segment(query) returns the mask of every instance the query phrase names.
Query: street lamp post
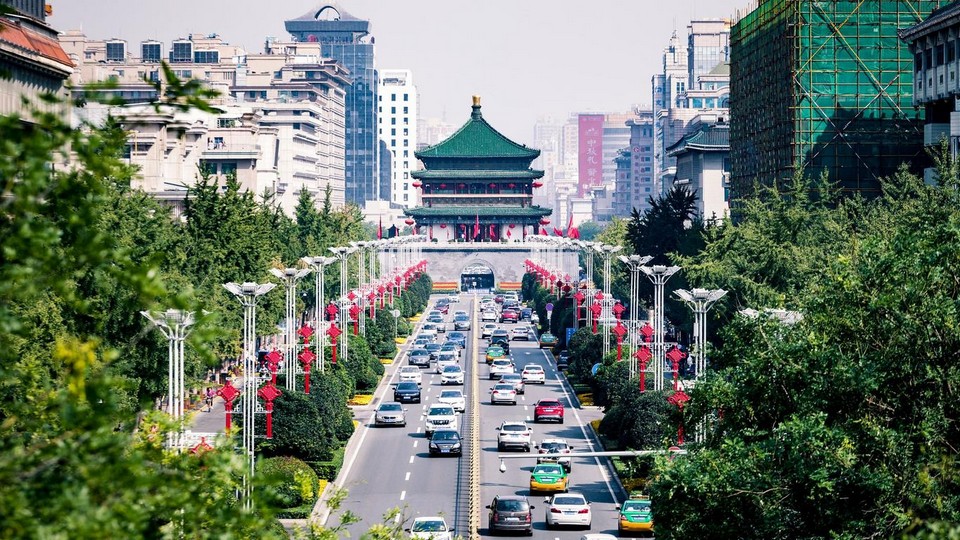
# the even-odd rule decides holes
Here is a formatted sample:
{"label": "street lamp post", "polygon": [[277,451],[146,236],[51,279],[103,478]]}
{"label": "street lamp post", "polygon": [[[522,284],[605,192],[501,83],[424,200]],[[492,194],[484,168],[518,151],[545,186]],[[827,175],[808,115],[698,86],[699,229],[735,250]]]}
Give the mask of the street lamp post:
{"label": "street lamp post", "polygon": [[720,289],[710,290],[695,287],[692,291],[680,289],[673,292],[693,310],[695,317],[693,330],[694,338],[694,357],[695,379],[699,379],[704,374],[706,367],[706,315],[712,305],[723,297],[727,291]]}
{"label": "street lamp post", "polygon": [[664,383],[663,379],[665,358],[664,335],[664,286],[671,276],[680,270],[680,266],[653,265],[655,266],[643,266],[639,269],[649,278],[654,285],[654,340],[653,345],[654,379],[654,391],[663,390]]}
{"label": "street lamp post", "polygon": [[183,423],[184,417],[183,413],[185,388],[184,381],[184,342],[189,333],[189,327],[195,323],[194,313],[173,309],[162,312],[140,311],[141,315],[155,325],[168,340],[168,374],[167,411],[174,420],[178,427],[177,432],[168,439],[168,445],[179,450],[184,429]]}
{"label": "street lamp post", "polygon": [[[349,306],[346,300],[348,292],[348,257],[357,250],[352,247],[331,247],[330,250],[340,262],[340,279],[341,283],[339,301],[339,306],[340,310],[339,317],[341,324],[345,324],[349,320],[348,315]],[[341,348],[340,353],[341,358],[346,362],[348,355],[348,344],[349,338],[345,335],[340,345]]]}
{"label": "street lamp post", "polygon": [[602,357],[605,357],[610,351],[610,341],[609,337],[610,323],[609,310],[605,308],[608,303],[612,302],[611,287],[611,258],[623,248],[618,245],[601,244],[593,246],[601,256],[603,260],[603,277],[604,307],[602,351]]}
{"label": "street lamp post", "polygon": [[[367,280],[365,275],[366,273],[366,249],[370,244],[366,241],[357,241],[355,242],[350,242],[351,246],[355,248],[358,258],[358,275],[357,290],[360,298],[357,302],[362,311],[365,306],[363,304],[365,296],[362,291],[363,291]],[[360,333],[365,335],[365,319],[362,315],[359,319],[359,329]]]}
{"label": "street lamp post", "polygon": [[317,358],[318,372],[324,373],[323,350],[324,335],[325,327],[323,313],[325,303],[324,299],[325,275],[325,267],[337,261],[335,257],[312,256],[306,256],[300,260],[308,265],[313,269],[315,277],[315,311],[314,318],[315,330]]}
{"label": "street lamp post", "polygon": [[[630,311],[629,316],[630,320],[629,325],[629,342],[628,347],[635,352],[638,349],[639,339],[639,329],[640,329],[638,308],[639,300],[639,278],[640,268],[654,258],[650,256],[631,255],[629,256],[621,255],[617,258],[629,268],[631,277],[630,284],[630,296],[629,301]],[[630,378],[636,376],[637,370],[637,359],[631,355],[629,362]]]}
{"label": "street lamp post", "polygon": [[255,338],[256,334],[256,304],[261,297],[275,288],[276,284],[270,283],[259,284],[253,282],[227,283],[222,286],[237,297],[244,309],[243,336],[243,378],[242,401],[242,449],[248,460],[248,471],[243,480],[243,495],[247,509],[251,506],[252,486],[255,465],[254,444],[255,431],[254,415],[257,411],[257,387],[259,381],[256,364]]}
{"label": "street lamp post", "polygon": [[296,318],[296,289],[299,281],[312,271],[308,269],[287,268],[283,269],[271,268],[270,273],[278,278],[285,287],[286,293],[286,306],[284,336],[284,351],[283,356],[285,380],[285,388],[292,392],[295,388],[295,383],[297,371],[297,366],[295,361],[297,344],[295,324]]}

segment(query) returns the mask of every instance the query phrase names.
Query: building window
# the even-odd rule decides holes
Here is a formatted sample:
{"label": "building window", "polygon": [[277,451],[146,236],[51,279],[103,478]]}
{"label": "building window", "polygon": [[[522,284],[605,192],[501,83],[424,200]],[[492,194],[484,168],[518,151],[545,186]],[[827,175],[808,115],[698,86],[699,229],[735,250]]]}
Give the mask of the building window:
{"label": "building window", "polygon": [[409,152],[406,150],[404,150],[403,153],[403,157],[405,158],[409,157]]}
{"label": "building window", "polygon": [[391,128],[391,136],[396,136],[396,130],[395,128]]}
{"label": "building window", "polygon": [[397,111],[396,112],[396,107],[391,107],[391,114],[393,114],[395,115]]}
{"label": "building window", "polygon": [[395,94],[391,94],[391,101],[395,102],[396,101],[397,95]]}
{"label": "building window", "polygon": [[403,107],[403,114],[405,115],[409,114],[409,111],[407,106]]}
{"label": "building window", "polygon": [[[403,179],[405,180],[409,179],[409,174],[408,172],[404,172],[403,175]],[[405,186],[407,185],[405,184],[404,184]]]}
{"label": "building window", "polygon": [[392,118],[391,119],[391,125],[396,125],[396,118],[394,117]]}
{"label": "building window", "polygon": [[409,101],[409,95],[405,93],[404,95],[403,93],[403,101]]}
{"label": "building window", "polygon": [[396,147],[396,141],[397,140],[393,139],[391,141],[391,147]]}

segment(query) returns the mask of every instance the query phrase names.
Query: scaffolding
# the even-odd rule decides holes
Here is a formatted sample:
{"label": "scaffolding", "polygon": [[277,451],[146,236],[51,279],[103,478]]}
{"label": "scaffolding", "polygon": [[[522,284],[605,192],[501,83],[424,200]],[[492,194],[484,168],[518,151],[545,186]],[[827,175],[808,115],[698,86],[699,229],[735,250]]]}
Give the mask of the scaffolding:
{"label": "scaffolding", "polygon": [[923,113],[912,105],[913,59],[908,47],[898,39],[897,30],[918,23],[941,3],[935,0],[763,0],[736,23],[731,32],[731,185],[733,199],[749,197],[755,183],[768,186],[791,179],[797,172],[816,178],[824,171],[846,193],[859,193],[869,197],[879,194],[879,179],[894,173],[905,162],[918,172],[923,165]]}

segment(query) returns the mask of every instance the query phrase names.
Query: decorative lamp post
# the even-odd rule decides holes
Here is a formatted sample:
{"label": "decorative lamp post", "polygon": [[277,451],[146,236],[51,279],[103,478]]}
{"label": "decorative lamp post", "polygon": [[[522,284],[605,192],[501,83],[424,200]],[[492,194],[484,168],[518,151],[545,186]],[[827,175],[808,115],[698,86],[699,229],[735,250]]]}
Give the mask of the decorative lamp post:
{"label": "decorative lamp post", "polygon": [[337,362],[337,339],[342,333],[340,329],[335,325],[331,325],[327,331],[327,335],[330,336],[331,340],[332,358],[331,362],[334,366]]}
{"label": "decorative lamp post", "polygon": [[707,334],[706,315],[712,305],[723,297],[727,292],[722,289],[709,290],[700,288],[695,288],[691,291],[680,289],[673,292],[693,310],[695,317],[693,332],[695,341],[693,353],[694,357],[695,378],[699,379],[706,370],[706,338]]}
{"label": "decorative lamp post", "polygon": [[272,439],[273,402],[278,397],[283,394],[274,384],[270,383],[270,384],[265,385],[258,390],[257,395],[265,400],[266,420],[266,439]]}
{"label": "decorative lamp post", "polygon": [[318,369],[320,373],[324,373],[323,354],[323,335],[324,329],[321,323],[323,320],[323,307],[325,304],[324,294],[325,295],[325,267],[337,261],[335,257],[308,256],[301,258],[301,261],[308,265],[314,271],[315,281],[315,304],[314,323],[316,332],[317,340],[316,352],[318,361]]}
{"label": "decorative lamp post", "polygon": [[576,312],[575,321],[575,328],[579,327],[580,313],[581,306],[586,297],[582,291],[578,290],[573,296],[576,302],[575,307]]}
{"label": "decorative lamp post", "polygon": [[683,425],[682,412],[684,405],[690,398],[684,391],[677,391],[667,398],[668,403],[677,406],[681,416],[680,422],[678,428],[678,446],[682,446],[684,443],[684,430]]}
{"label": "decorative lamp post", "polygon": [[359,334],[359,321],[360,317],[361,309],[356,303],[352,303],[349,309],[349,314],[353,321],[354,336]]}
{"label": "decorative lamp post", "polygon": [[652,354],[648,346],[642,346],[637,349],[633,356],[638,361],[639,365],[640,387],[640,392],[646,392],[645,383],[645,377],[648,364],[652,357]]}
{"label": "decorative lamp post", "polygon": [[232,381],[228,379],[224,385],[217,391],[217,395],[224,399],[225,403],[225,431],[229,433],[231,429],[231,419],[233,412],[233,402],[240,395],[240,391],[237,388],[233,386]]}
{"label": "decorative lamp post", "polygon": [[288,391],[293,391],[295,386],[296,372],[296,364],[292,360],[296,354],[296,342],[294,325],[296,320],[296,290],[298,281],[312,272],[308,269],[286,268],[282,270],[275,268],[270,268],[271,274],[278,278],[285,287],[286,291],[286,306],[284,334],[284,358],[290,360],[284,364],[285,386]]}
{"label": "decorative lamp post", "polygon": [[595,300],[590,309],[593,316],[592,323],[592,333],[595,335],[597,332],[598,325],[598,321],[602,312],[602,306],[600,300]]}
{"label": "decorative lamp post", "polygon": [[666,356],[671,363],[673,371],[673,378],[674,392],[679,391],[679,363],[687,356],[677,347],[672,347]]}
{"label": "decorative lamp post", "polygon": [[616,338],[617,346],[617,362],[620,362],[622,357],[622,344],[624,335],[628,332],[626,328],[618,318],[616,326],[611,330],[613,332]]}
{"label": "decorative lamp post", "polygon": [[304,394],[310,394],[310,376],[312,363],[316,360],[316,356],[309,348],[304,348],[297,357],[297,358],[301,363],[305,377]]}
{"label": "decorative lamp post", "polygon": [[380,308],[381,310],[385,309],[385,295],[386,289],[382,283],[377,288],[377,292],[379,296],[380,302]]}
{"label": "decorative lamp post", "polygon": [[168,341],[168,376],[167,411],[178,427],[177,433],[171,435],[167,442],[169,446],[180,449],[184,427],[183,423],[184,417],[183,413],[185,393],[184,380],[184,342],[189,333],[189,328],[195,323],[194,312],[187,312],[179,310],[172,309],[162,312],[140,311],[142,315],[157,327]]}
{"label": "decorative lamp post", "polygon": [[367,297],[369,305],[369,317],[371,321],[375,320],[376,295],[375,291],[371,290],[368,294]]}
{"label": "decorative lamp post", "polygon": [[254,440],[255,436],[254,415],[257,411],[257,386],[260,381],[256,367],[256,353],[255,349],[256,333],[256,304],[261,297],[274,289],[276,285],[272,283],[261,284],[250,282],[239,284],[230,282],[223,285],[229,292],[235,295],[244,308],[243,337],[243,362],[242,437],[242,448],[248,460],[248,471],[243,480],[243,495],[246,507],[251,508],[252,480],[255,468]]}
{"label": "decorative lamp post", "polygon": [[[347,303],[342,301],[347,297],[348,291],[348,259],[349,255],[355,252],[356,248],[350,247],[344,247],[333,247],[329,248],[340,262],[340,275],[341,285],[339,298],[341,299],[339,320],[345,322],[347,319]],[[344,339],[341,344],[341,349],[340,354],[346,362],[348,354],[348,339]]]}
{"label": "decorative lamp post", "polygon": [[[611,260],[614,254],[622,250],[622,246],[617,246],[606,244],[594,245],[594,249],[601,255],[604,264],[603,269],[603,292],[605,297],[611,298]],[[604,317],[604,336],[602,353],[604,358],[609,352],[610,344],[607,335],[610,326],[609,317]]]}
{"label": "decorative lamp post", "polygon": [[671,276],[680,270],[680,266],[653,265],[655,266],[643,266],[639,269],[649,278],[654,285],[654,340],[653,344],[654,362],[654,390],[663,390],[663,374],[665,358],[664,341],[664,286]]}
{"label": "decorative lamp post", "polygon": [[[634,350],[637,350],[639,343],[639,280],[640,268],[652,260],[651,256],[632,255],[628,256],[621,255],[617,258],[630,269],[630,292],[629,303],[630,309],[629,320],[630,318],[629,328],[631,331],[629,337],[630,342],[629,347]],[[637,367],[635,362],[631,360],[630,369],[631,377],[634,376]]]}
{"label": "decorative lamp post", "polygon": [[280,363],[280,362],[284,360],[284,356],[275,349],[265,355],[266,367],[271,374],[271,384],[276,384],[276,377]]}

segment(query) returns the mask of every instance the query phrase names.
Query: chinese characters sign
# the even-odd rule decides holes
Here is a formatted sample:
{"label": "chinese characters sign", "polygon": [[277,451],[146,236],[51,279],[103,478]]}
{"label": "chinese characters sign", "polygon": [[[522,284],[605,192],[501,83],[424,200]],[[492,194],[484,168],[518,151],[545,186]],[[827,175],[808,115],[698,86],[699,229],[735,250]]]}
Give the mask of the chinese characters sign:
{"label": "chinese characters sign", "polygon": [[578,196],[583,197],[590,186],[602,185],[603,158],[602,150],[604,115],[600,114],[580,114],[578,120],[579,158]]}

